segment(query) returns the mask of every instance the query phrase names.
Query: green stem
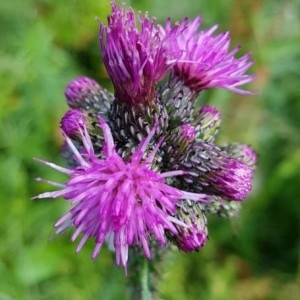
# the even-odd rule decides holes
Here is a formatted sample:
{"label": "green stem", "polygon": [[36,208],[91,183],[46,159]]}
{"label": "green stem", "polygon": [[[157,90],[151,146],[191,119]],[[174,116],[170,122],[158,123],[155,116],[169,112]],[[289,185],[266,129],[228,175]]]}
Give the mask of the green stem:
{"label": "green stem", "polygon": [[149,268],[147,259],[145,257],[143,264],[141,272],[141,292],[142,300],[151,300],[152,298],[151,292],[149,286],[149,280],[150,282],[149,273]]}
{"label": "green stem", "polygon": [[152,256],[152,260],[148,261],[141,249],[137,247],[131,247],[130,252],[128,266],[128,284],[130,296],[129,300],[148,300],[157,299],[157,292],[156,287],[158,276],[157,270],[162,266],[162,259],[165,253],[165,249],[154,247],[151,248]]}

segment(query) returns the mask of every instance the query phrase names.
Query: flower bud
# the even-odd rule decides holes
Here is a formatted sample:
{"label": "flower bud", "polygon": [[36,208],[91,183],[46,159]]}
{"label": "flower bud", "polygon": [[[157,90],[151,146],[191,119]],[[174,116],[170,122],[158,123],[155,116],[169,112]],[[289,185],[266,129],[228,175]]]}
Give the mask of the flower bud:
{"label": "flower bud", "polygon": [[210,142],[214,141],[216,134],[218,133],[221,121],[221,114],[214,106],[206,105],[205,105],[200,108],[199,113],[199,127],[200,125],[199,133],[197,137],[208,142]]}
{"label": "flower bud", "polygon": [[65,114],[61,120],[60,125],[63,131],[67,136],[72,137],[74,138],[79,136],[80,134],[80,130],[83,130],[84,127],[86,122],[86,117],[84,113],[82,111],[74,109],[71,109]]}
{"label": "flower bud", "polygon": [[185,252],[197,251],[204,246],[208,238],[207,221],[202,209],[201,204],[195,202],[191,202],[184,200],[180,202],[176,211],[176,218],[185,223],[189,227],[178,226],[178,234],[171,237],[171,241],[176,244],[179,249]]}
{"label": "flower bud", "polygon": [[77,77],[69,83],[65,91],[65,95],[68,104],[71,108],[89,110],[95,110],[102,115],[107,113],[110,108],[110,106],[113,101],[113,95],[109,92],[101,87],[96,81],[87,77]]}
{"label": "flower bud", "polygon": [[181,125],[176,128],[168,135],[166,139],[166,143],[165,147],[168,158],[171,163],[175,161],[180,158],[180,157],[194,141],[196,136],[196,131],[194,126],[190,124],[186,123]]}

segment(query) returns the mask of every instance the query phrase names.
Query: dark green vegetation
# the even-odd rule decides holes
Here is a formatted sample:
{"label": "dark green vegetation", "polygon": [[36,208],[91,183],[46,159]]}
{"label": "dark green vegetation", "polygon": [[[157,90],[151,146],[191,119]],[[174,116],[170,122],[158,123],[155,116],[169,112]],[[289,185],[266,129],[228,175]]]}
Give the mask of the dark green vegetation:
{"label": "dark green vegetation", "polygon": [[[300,223],[300,207],[299,203],[300,185],[300,12],[299,1],[260,0],[186,1],[137,0],[130,3],[134,8],[148,11],[162,21],[170,15],[176,21],[187,15],[193,17],[201,13],[206,27],[219,23],[221,30],[231,30],[234,45],[243,44],[242,52],[250,49],[256,62],[252,69],[257,75],[257,79],[249,88],[260,93],[255,97],[238,96],[226,91],[215,90],[203,93],[200,101],[216,105],[223,113],[222,129],[219,135],[219,142],[236,141],[252,144],[260,154],[254,190],[250,198],[245,202],[243,211],[237,219],[229,221],[214,217],[209,220],[210,240],[201,252],[189,255],[175,251],[169,255],[159,287],[161,298],[170,300],[199,299],[259,299],[298,299],[300,275],[299,267]],[[48,189],[48,186],[32,181],[35,176],[57,180],[59,174],[34,162],[32,158],[36,156],[60,163],[59,150],[62,140],[57,124],[67,108],[63,94],[65,85],[74,77],[83,74],[93,77],[106,87],[111,88],[100,59],[98,44],[98,26],[95,16],[104,21],[109,11],[109,1],[91,0],[68,0],[64,1],[44,0],[14,0],[0,2],[0,236],[0,300],[19,299],[43,300],[62,299],[84,300],[95,299],[124,299],[126,280],[122,269],[116,269],[111,255],[105,248],[95,263],[89,258],[93,245],[89,242],[78,256],[74,254],[75,246],[69,242],[70,232],[49,241],[53,231],[52,224],[67,210],[64,201],[41,200],[29,201],[30,197]]]}

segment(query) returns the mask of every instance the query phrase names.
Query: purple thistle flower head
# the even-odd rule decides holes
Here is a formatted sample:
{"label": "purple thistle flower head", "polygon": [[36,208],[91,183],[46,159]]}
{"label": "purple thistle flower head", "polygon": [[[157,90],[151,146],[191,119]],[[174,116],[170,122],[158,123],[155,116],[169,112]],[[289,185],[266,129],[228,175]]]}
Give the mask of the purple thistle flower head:
{"label": "purple thistle flower head", "polygon": [[[174,58],[175,54],[169,45],[177,29],[171,31],[163,37],[158,30],[154,19],[150,19],[147,15],[140,14],[136,17],[133,9],[119,8],[116,3],[112,2],[112,11],[109,17],[107,26],[100,22],[100,28],[99,35],[101,52],[104,64],[113,83],[115,91],[115,96],[117,100],[127,103],[132,106],[140,103],[145,104],[155,99],[156,93],[155,87],[156,83],[162,79],[170,69],[170,60]],[[176,55],[179,56],[179,51]]]}
{"label": "purple thistle flower head", "polygon": [[[229,32],[225,32],[218,35],[214,35],[217,25],[208,30],[199,30],[202,20],[198,17],[191,21],[186,18],[182,20],[180,27],[185,29],[178,32],[177,39],[173,44],[181,54],[180,60],[178,59],[173,68],[174,75],[184,82],[184,84],[194,91],[199,92],[202,90],[217,87],[229,90],[238,93],[246,95],[251,93],[240,88],[240,86],[250,82],[255,77],[244,74],[252,64],[249,53],[239,58],[234,57],[241,47],[237,47],[229,52],[230,40]],[[171,29],[169,24],[165,31],[166,33]]]}
{"label": "purple thistle flower head", "polygon": [[253,173],[251,169],[245,164],[235,159],[224,159],[223,166],[220,170],[216,170],[215,174],[211,178],[214,183],[215,187],[218,187],[218,195],[230,199],[238,201],[244,200],[248,195],[252,189],[252,185]]}
{"label": "purple thistle flower head", "polygon": [[84,127],[86,122],[86,118],[85,114],[81,111],[76,109],[72,109],[68,111],[67,111],[61,120],[60,124],[62,129],[68,137],[76,137],[80,136],[80,132]]}
{"label": "purple thistle flower head", "polygon": [[224,151],[215,145],[201,140],[198,140],[188,148],[185,160],[179,161],[174,166],[175,169],[182,169],[191,171],[183,178],[188,190],[203,192],[212,195],[219,196],[228,200],[233,200],[240,201],[246,199],[252,188],[253,170],[245,163]]}
{"label": "purple thistle flower head", "polygon": [[111,131],[104,119],[100,118],[100,125],[103,132],[105,143],[101,159],[95,155],[91,140],[86,127],[80,130],[84,149],[80,152],[65,134],[65,138],[77,161],[77,165],[73,168],[67,169],[48,162],[39,161],[59,171],[66,173],[70,178],[65,184],[61,184],[48,181],[47,182],[60,188],[58,191],[43,193],[34,198],[51,198],[63,197],[71,203],[72,207],[55,225],[57,234],[70,227],[75,227],[76,229],[72,237],[72,242],[82,233],[82,237],[76,250],[78,253],[89,238],[94,238],[96,245],[93,251],[92,258],[96,258],[105,240],[112,242],[116,252],[116,263],[126,268],[129,246],[134,245],[141,246],[146,257],[150,260],[151,256],[149,245],[149,240],[154,237],[162,247],[167,243],[165,231],[177,234],[176,226],[187,226],[182,222],[174,217],[176,203],[180,199],[206,202],[206,195],[186,192],[171,186],[165,182],[165,178],[185,174],[185,171],[174,171],[159,173],[151,169],[152,162],[158,149],[162,142],[162,139],[147,156],[147,150],[149,143],[157,129],[157,125],[153,127],[149,134],[136,150],[129,160],[124,160],[116,151]]}
{"label": "purple thistle flower head", "polygon": [[76,78],[69,83],[65,91],[65,96],[67,100],[68,105],[72,108],[77,108],[82,106],[81,102],[83,102],[86,97],[94,91],[101,89],[99,85],[96,81],[92,79],[87,77],[82,76]]}

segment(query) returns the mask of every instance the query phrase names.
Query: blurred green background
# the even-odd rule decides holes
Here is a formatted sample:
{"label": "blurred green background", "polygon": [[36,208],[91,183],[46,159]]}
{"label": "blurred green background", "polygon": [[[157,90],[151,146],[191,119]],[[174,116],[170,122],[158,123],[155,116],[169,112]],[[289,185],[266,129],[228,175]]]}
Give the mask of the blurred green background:
{"label": "blurred green background", "polygon": [[[255,62],[252,72],[257,74],[256,80],[249,88],[258,92],[259,96],[247,97],[220,90],[209,91],[202,95],[203,104],[208,102],[218,107],[223,113],[222,129],[219,135],[219,142],[238,141],[251,144],[259,153],[259,166],[256,172],[253,192],[245,203],[241,216],[231,221],[214,217],[209,220],[210,239],[205,248],[198,253],[188,254],[173,252],[169,256],[159,288],[161,298],[170,300],[209,299],[300,299],[300,272],[299,268],[300,248],[300,207],[299,203],[300,179],[300,1],[260,0],[187,0],[183,1],[139,0],[126,2],[138,10],[146,10],[162,22],[169,16],[174,20],[179,20],[186,16],[194,17],[201,13],[206,28],[218,23],[221,30],[231,30],[233,47],[242,43],[242,54],[251,49]],[[34,182],[33,178],[37,176],[57,180],[60,175],[33,161],[34,155],[60,164],[59,149],[62,142],[58,123],[67,108],[63,95],[66,84],[74,77],[84,74],[95,78],[107,88],[111,87],[100,58],[98,46],[98,25],[95,17],[105,21],[110,9],[109,1],[91,0],[12,0],[0,2],[0,258],[0,300],[21,299],[45,300],[60,299],[126,299],[126,279],[122,269],[115,267],[112,256],[105,248],[94,263],[89,257],[94,244],[89,242],[78,256],[74,254],[75,245],[69,242],[70,232],[51,240],[53,224],[67,209],[66,203],[60,200],[31,201],[30,197],[50,188],[46,185]]]}

